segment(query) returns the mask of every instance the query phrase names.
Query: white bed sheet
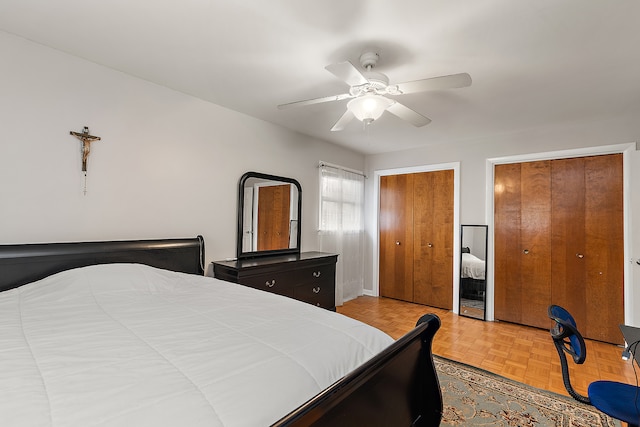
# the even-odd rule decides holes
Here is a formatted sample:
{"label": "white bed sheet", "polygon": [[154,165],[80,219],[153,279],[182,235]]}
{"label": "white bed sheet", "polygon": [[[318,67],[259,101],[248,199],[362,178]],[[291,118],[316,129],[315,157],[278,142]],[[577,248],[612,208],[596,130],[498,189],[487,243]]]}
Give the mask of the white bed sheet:
{"label": "white bed sheet", "polygon": [[469,253],[462,253],[462,265],[461,272],[462,278],[470,278],[480,280],[485,280],[485,261],[480,259],[473,255]]}
{"label": "white bed sheet", "polygon": [[393,340],[382,332],[347,317],[287,298],[211,278],[172,272],[135,264],[113,264],[87,267],[60,273],[39,281],[0,294],[0,426],[6,426],[228,426],[268,426],[391,344]]}

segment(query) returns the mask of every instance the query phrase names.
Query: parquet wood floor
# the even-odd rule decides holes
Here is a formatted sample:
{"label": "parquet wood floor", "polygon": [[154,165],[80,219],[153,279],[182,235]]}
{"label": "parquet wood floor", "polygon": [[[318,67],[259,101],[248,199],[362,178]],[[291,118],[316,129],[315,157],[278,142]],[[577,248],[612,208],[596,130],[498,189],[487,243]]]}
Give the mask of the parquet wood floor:
{"label": "parquet wood floor", "polygon": [[[396,339],[412,329],[420,316],[427,313],[435,313],[440,317],[442,324],[433,341],[433,353],[446,358],[462,362],[529,385],[568,396],[564,387],[559,359],[548,330],[534,328],[502,322],[487,322],[454,314],[449,311],[387,298],[363,296],[347,302],[336,310],[341,314],[357,319],[384,331]],[[586,396],[588,383],[602,379],[636,384],[637,380],[631,361],[623,361],[621,357],[622,348],[613,345],[586,339],[587,351],[586,363],[577,366],[569,359],[571,381],[576,391]]]}

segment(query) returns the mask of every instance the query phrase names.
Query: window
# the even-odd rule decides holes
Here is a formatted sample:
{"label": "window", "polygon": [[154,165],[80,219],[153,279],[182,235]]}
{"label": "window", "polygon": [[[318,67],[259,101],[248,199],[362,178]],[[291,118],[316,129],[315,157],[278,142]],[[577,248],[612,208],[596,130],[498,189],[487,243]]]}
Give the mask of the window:
{"label": "window", "polygon": [[360,173],[349,171],[339,167],[321,164],[320,171],[320,203],[319,226],[319,247],[321,251],[339,254],[336,270],[336,305],[342,305],[343,301],[355,298],[363,293],[364,264],[364,176]]}
{"label": "window", "polygon": [[320,231],[333,231],[354,232],[363,230],[364,175],[324,165],[321,169],[320,212]]}

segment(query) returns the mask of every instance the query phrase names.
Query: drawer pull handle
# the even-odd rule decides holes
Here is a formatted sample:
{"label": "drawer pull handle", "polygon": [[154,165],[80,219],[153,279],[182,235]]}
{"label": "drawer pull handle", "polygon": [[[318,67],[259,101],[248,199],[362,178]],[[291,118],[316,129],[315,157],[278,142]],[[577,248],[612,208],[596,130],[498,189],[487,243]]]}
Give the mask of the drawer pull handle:
{"label": "drawer pull handle", "polygon": [[584,255],[580,253],[576,253],[576,257],[580,259],[584,258]]}
{"label": "drawer pull handle", "polygon": [[523,254],[527,255],[528,253],[529,255],[529,250],[528,249],[524,249],[523,252]]}
{"label": "drawer pull handle", "polygon": [[318,272],[314,272],[312,273],[314,277],[319,278],[321,275],[321,271],[316,271]]}
{"label": "drawer pull handle", "polygon": [[312,291],[316,294],[318,294],[320,292],[321,288],[319,287],[316,287],[312,288]]}
{"label": "drawer pull handle", "polygon": [[270,288],[274,286],[276,282],[274,278],[273,280],[269,281],[267,281],[266,280],[265,285]]}

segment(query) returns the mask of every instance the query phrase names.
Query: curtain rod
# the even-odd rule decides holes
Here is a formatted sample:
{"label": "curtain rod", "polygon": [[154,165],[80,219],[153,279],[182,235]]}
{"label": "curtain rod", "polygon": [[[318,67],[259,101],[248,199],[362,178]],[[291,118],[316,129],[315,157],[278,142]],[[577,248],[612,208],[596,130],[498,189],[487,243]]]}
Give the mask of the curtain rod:
{"label": "curtain rod", "polygon": [[345,171],[360,175],[364,177],[364,179],[368,177],[361,171],[344,167],[326,162],[322,161],[320,161],[318,166],[319,168],[324,167],[328,167]]}

